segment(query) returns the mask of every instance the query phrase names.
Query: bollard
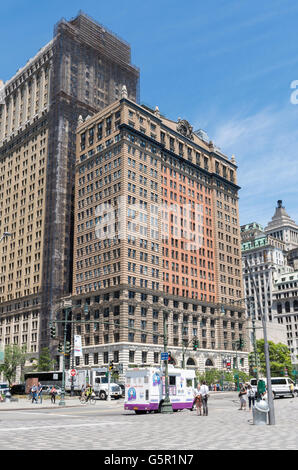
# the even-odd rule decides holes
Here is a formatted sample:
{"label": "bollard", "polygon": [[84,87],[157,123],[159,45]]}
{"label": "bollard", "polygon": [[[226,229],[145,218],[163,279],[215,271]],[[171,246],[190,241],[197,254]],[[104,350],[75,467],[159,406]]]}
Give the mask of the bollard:
{"label": "bollard", "polygon": [[256,425],[266,425],[267,423],[267,418],[269,411],[269,407],[267,401],[263,400],[258,400],[252,410],[253,412],[253,424]]}
{"label": "bollard", "polygon": [[11,395],[9,391],[7,393],[6,391],[5,397],[5,401],[6,403],[10,403]]}

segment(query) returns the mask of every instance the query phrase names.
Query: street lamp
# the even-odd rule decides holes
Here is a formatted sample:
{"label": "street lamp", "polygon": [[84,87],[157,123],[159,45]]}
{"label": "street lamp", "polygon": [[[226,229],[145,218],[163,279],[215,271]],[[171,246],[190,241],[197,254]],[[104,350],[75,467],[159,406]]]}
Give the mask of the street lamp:
{"label": "street lamp", "polygon": [[270,362],[269,351],[269,347],[267,338],[267,334],[266,319],[264,314],[262,302],[261,302],[255,279],[252,273],[250,265],[247,259],[244,260],[249,271],[250,277],[252,280],[255,293],[260,310],[263,329],[264,343],[264,347],[266,367],[267,391],[268,396],[269,414],[268,412],[269,420],[269,425],[275,425],[275,418],[273,398],[272,392],[271,377]]}
{"label": "street lamp", "polygon": [[63,360],[62,381],[61,394],[60,403],[59,401],[59,406],[65,406],[65,357],[66,353],[67,333],[68,319],[68,315],[72,308],[72,302],[70,301],[65,301],[64,304],[65,315],[64,324],[64,341]]}
{"label": "street lamp", "polygon": [[[172,413],[173,411],[172,405],[169,396],[169,388],[168,367],[168,360],[165,360],[164,367],[165,365],[165,398],[162,404],[161,405],[161,413]],[[167,333],[167,315],[168,313],[165,309],[163,312],[163,328],[164,350],[165,354],[167,351],[167,344],[168,340]]]}

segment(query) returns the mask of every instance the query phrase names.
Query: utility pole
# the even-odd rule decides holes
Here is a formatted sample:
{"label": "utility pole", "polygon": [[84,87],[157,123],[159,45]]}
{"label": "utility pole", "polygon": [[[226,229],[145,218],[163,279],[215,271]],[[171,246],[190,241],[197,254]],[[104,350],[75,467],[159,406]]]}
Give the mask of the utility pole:
{"label": "utility pole", "polygon": [[263,329],[264,343],[264,347],[266,367],[267,390],[269,410],[269,425],[275,425],[275,417],[273,397],[272,393],[271,374],[270,365],[269,348],[267,336],[266,317],[265,319],[262,303],[260,299],[255,280],[252,274],[251,268],[249,264],[247,258],[245,261],[249,271],[249,273],[253,283],[254,289],[261,315]]}
{"label": "utility pole", "polygon": [[256,339],[256,335],[255,328],[256,330],[255,321],[255,314],[253,314],[252,319],[252,327],[253,345],[254,357],[255,361],[256,375],[256,380],[258,381],[259,376],[258,371],[258,359],[257,348]]}
{"label": "utility pole", "polygon": [[[168,360],[166,360],[165,362],[164,360],[165,374],[165,398],[162,404],[161,405],[161,413],[172,413],[173,411],[172,405],[169,396],[169,391],[168,370]],[[167,351],[167,344],[168,340],[167,333],[167,311],[163,310],[163,327],[164,349],[165,354]]]}
{"label": "utility pole", "polygon": [[67,333],[68,319],[68,315],[71,310],[71,302],[67,301],[64,305],[65,305],[64,311],[65,309],[64,329],[64,341],[63,360],[62,381],[61,400],[60,398],[59,406],[65,406],[65,366],[66,346]]}

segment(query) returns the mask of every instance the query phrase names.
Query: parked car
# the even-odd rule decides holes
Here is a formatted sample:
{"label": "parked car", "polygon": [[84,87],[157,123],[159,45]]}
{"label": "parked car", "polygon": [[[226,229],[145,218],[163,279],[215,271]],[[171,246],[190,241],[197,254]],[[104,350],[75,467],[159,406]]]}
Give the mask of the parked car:
{"label": "parked car", "polygon": [[10,392],[9,384],[7,383],[0,383],[0,394],[4,396],[6,396],[4,395],[8,392]]}
{"label": "parked car", "polygon": [[[298,396],[298,390],[295,386],[293,380],[288,377],[271,377],[271,385],[273,397],[274,398],[286,396]],[[257,381],[255,378],[250,380],[250,383],[255,392],[257,391]],[[263,380],[267,387],[267,379],[265,378],[260,379]],[[294,385],[294,390],[292,393],[291,389],[291,385]]]}
{"label": "parked car", "polygon": [[12,386],[10,390],[11,395],[25,395],[26,393],[26,389],[25,384],[16,384]]}
{"label": "parked car", "polygon": [[[54,385],[42,385],[42,393],[45,395],[50,395],[51,390],[53,386]],[[58,386],[55,385],[55,387],[57,391],[57,395],[61,395],[62,389]]]}
{"label": "parked car", "polygon": [[125,397],[125,385],[122,383],[118,383],[117,381],[117,385],[121,388],[121,397]]}

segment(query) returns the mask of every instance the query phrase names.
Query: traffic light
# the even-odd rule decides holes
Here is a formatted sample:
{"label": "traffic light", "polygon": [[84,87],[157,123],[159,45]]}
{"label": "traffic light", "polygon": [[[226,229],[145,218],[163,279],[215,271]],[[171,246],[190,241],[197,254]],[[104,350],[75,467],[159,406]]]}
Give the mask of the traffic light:
{"label": "traffic light", "polygon": [[50,335],[53,340],[56,336],[56,326],[51,324],[50,325]]}
{"label": "traffic light", "polygon": [[193,338],[193,350],[196,351],[199,347],[199,343],[197,338]]}
{"label": "traffic light", "polygon": [[251,355],[253,354],[249,355],[249,360],[248,358],[249,364],[249,366],[252,370],[255,365],[255,360],[253,355]]}
{"label": "traffic light", "polygon": [[63,350],[63,346],[61,342],[58,344],[58,352],[60,352],[60,354]]}
{"label": "traffic light", "polygon": [[65,348],[65,354],[69,355],[71,351],[71,343],[68,341],[66,341]]}
{"label": "traffic light", "polygon": [[229,371],[231,368],[231,364],[230,360],[226,362],[226,367]]}
{"label": "traffic light", "polygon": [[109,366],[109,371],[112,371],[114,368],[114,362],[112,361],[110,361]]}

